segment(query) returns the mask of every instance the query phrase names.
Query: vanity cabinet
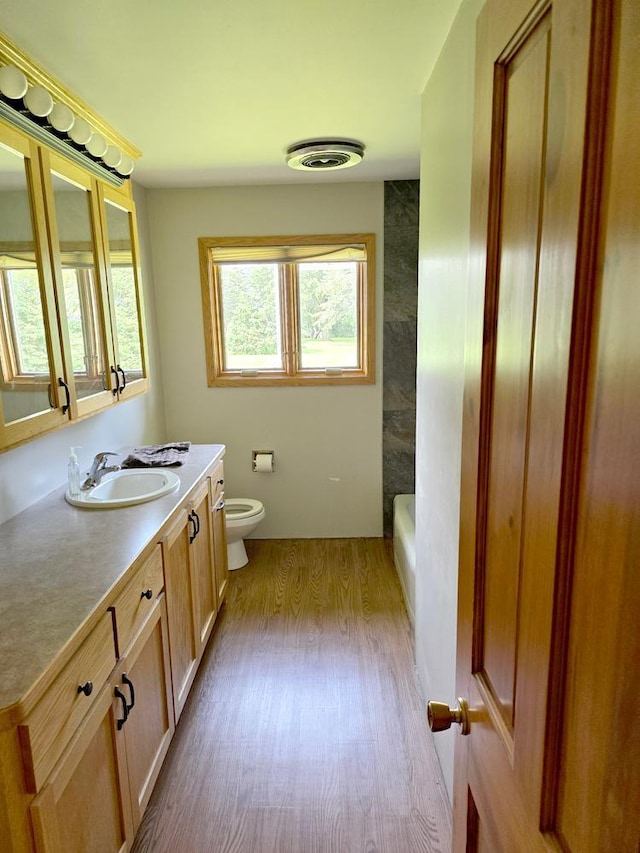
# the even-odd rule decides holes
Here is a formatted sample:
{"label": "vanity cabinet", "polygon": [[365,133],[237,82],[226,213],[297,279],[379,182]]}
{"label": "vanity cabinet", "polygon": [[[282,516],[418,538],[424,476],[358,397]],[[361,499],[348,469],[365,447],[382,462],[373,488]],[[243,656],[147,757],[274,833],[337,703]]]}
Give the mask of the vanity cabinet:
{"label": "vanity cabinet", "polygon": [[[70,632],[59,637],[59,652],[49,665],[21,683],[18,694],[5,695],[0,719],[0,846],[21,853],[124,853],[130,848],[155,784],[219,609],[218,590],[226,568],[226,550],[222,554],[215,527],[223,517],[223,495],[222,446],[191,450],[196,459],[182,468],[183,496],[177,496],[169,510],[140,506],[121,514],[88,514],[72,545],[53,535],[49,526],[61,515],[71,526],[74,522],[61,494],[52,503],[53,519],[37,509],[25,511],[25,519],[8,521],[0,538],[0,560],[10,572],[13,565],[20,596],[0,628],[0,638],[7,649],[8,623],[24,625],[24,631],[15,635],[16,653],[7,660],[7,676],[13,679],[34,631],[51,616],[50,599]],[[79,622],[68,619],[64,611],[68,591],[84,585],[94,590],[86,602],[90,615]],[[21,564],[32,553],[46,554],[62,574],[47,573],[44,585],[37,565]],[[104,555],[93,553],[95,567],[81,558],[95,542],[97,533],[113,533]],[[37,600],[41,619],[30,622],[30,608],[18,612],[26,595]],[[102,588],[99,582],[115,558],[119,567]],[[39,642],[44,643],[56,619],[55,613]],[[223,561],[216,566],[216,553]]]}

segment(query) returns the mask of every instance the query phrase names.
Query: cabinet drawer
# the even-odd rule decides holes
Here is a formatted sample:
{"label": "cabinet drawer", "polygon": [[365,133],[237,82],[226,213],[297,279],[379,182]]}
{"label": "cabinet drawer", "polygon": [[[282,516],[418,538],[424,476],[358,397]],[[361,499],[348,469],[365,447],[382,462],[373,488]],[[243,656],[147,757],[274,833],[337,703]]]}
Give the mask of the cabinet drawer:
{"label": "cabinet drawer", "polygon": [[19,728],[24,757],[27,783],[31,791],[38,791],[57,761],[71,737],[91,707],[114,667],[116,662],[112,616],[108,611],[75,653]]}
{"label": "cabinet drawer", "polygon": [[115,620],[117,649],[118,657],[122,656],[137,632],[151,612],[156,599],[164,587],[163,567],[160,544],[151,554],[135,571],[132,579],[116,601],[115,606]]}

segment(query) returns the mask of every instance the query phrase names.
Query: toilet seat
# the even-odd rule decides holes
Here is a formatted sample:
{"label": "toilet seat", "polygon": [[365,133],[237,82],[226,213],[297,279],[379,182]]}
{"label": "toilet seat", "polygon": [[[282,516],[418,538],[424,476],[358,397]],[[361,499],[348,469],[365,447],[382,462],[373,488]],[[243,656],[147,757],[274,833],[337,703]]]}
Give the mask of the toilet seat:
{"label": "toilet seat", "polygon": [[259,500],[240,498],[225,499],[225,509],[227,522],[236,522],[246,520],[258,515],[265,510],[262,503]]}

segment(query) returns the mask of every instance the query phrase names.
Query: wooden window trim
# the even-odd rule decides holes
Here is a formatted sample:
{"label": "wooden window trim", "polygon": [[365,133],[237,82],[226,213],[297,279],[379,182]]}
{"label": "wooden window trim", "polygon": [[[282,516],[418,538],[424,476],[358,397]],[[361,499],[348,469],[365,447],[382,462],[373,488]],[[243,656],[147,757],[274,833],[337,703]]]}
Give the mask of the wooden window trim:
{"label": "wooden window trim", "polygon": [[[375,383],[375,235],[370,233],[357,234],[276,236],[272,237],[202,237],[198,238],[208,387],[235,387],[351,385]],[[280,285],[282,337],[284,366],[282,370],[261,370],[255,375],[243,375],[242,370],[224,370],[222,310],[221,292],[212,250],[225,246],[284,246],[347,245],[352,243],[363,244],[366,250],[366,262],[360,263],[358,287],[358,343],[360,368],[343,368],[339,374],[329,374],[323,369],[300,368],[298,351],[299,327],[295,268],[284,274],[284,266],[296,268],[296,264],[280,264]]]}

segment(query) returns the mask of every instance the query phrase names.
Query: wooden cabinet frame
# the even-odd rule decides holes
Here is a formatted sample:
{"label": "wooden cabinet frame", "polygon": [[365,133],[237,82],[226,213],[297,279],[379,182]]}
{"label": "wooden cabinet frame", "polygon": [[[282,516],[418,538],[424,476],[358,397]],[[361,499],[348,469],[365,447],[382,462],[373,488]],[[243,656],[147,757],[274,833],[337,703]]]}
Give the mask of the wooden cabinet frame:
{"label": "wooden cabinet frame", "polygon": [[118,344],[116,312],[112,276],[107,218],[107,205],[110,204],[126,213],[128,218],[131,243],[131,257],[134,280],[141,363],[141,378],[128,378],[123,387],[118,385],[118,399],[128,399],[136,395],[144,393],[149,389],[149,377],[146,333],[139,245],[134,203],[128,192],[102,183],[98,183],[98,194],[100,205],[102,248],[104,254],[110,312],[114,363],[117,370],[127,371]]}
{"label": "wooden cabinet frame", "polygon": [[[66,401],[59,381],[65,374],[60,340],[58,334],[58,326],[51,261],[47,247],[49,242],[44,200],[41,193],[42,171],[36,143],[0,120],[0,141],[24,158],[28,194],[31,210],[33,246],[40,282],[40,295],[50,374],[42,379],[45,384],[50,383],[50,401],[54,407],[5,424],[4,412],[0,394],[0,450],[25,442],[43,433],[59,427],[68,422],[70,414],[62,409]],[[5,363],[8,356],[5,346],[1,357]],[[0,316],[0,323],[4,323],[7,317]],[[0,247],[3,242],[0,235]]]}
{"label": "wooden cabinet frame", "polygon": [[[130,183],[118,188],[110,186],[70,160],[29,138],[0,119],[0,142],[24,157],[32,222],[33,248],[40,276],[40,293],[50,375],[29,377],[19,383],[21,392],[49,390],[49,409],[5,423],[1,398],[0,403],[0,452],[50,431],[69,422],[101,411],[120,401],[145,392],[150,388],[138,235]],[[88,192],[91,216],[91,238],[94,250],[96,287],[100,320],[99,336],[105,361],[104,389],[83,397],[78,394],[75,382],[68,325],[66,317],[60,246],[51,171]],[[115,205],[127,214],[129,226],[130,249],[135,291],[135,315],[139,333],[140,363],[136,375],[127,380],[118,347],[115,304],[111,271],[106,212],[108,204]],[[0,299],[0,358],[7,364],[6,334],[1,329],[8,329],[5,310]]]}
{"label": "wooden cabinet frame", "polygon": [[[109,302],[106,284],[106,265],[102,246],[98,184],[97,180],[79,167],[69,162],[59,155],[40,149],[42,169],[43,189],[48,217],[49,247],[60,319],[59,326],[62,339],[62,349],[65,375],[70,388],[71,405],[70,418],[75,419],[108,408],[116,402],[113,368],[115,363],[109,317]],[[105,360],[105,387],[103,391],[84,398],[78,397],[71,354],[71,344],[69,336],[62,270],[61,252],[52,178],[52,173],[58,174],[63,178],[87,191],[91,218],[91,239],[95,262],[96,287],[99,303],[100,327],[97,331]]]}

